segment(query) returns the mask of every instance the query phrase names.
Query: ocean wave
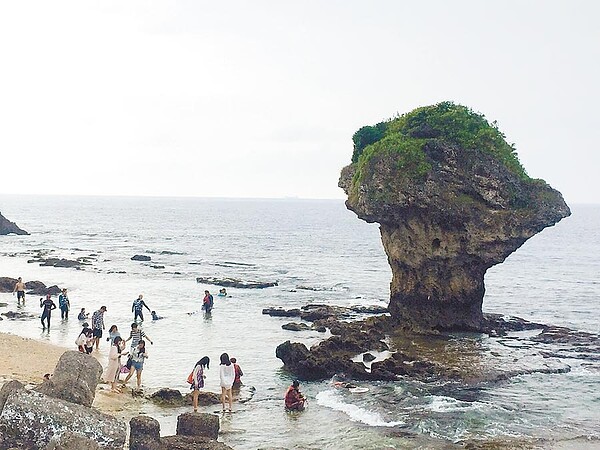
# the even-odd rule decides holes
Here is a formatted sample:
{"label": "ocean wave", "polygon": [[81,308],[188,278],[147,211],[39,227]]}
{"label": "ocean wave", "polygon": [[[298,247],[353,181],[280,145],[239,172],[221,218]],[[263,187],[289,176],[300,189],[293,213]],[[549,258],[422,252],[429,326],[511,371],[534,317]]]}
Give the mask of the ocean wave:
{"label": "ocean wave", "polygon": [[383,419],[381,415],[375,412],[367,410],[355,405],[344,402],[338,392],[330,390],[326,390],[318,393],[316,397],[318,404],[346,414],[352,421],[364,423],[364,424],[375,427],[392,427],[406,424],[402,421],[392,421],[388,422]]}

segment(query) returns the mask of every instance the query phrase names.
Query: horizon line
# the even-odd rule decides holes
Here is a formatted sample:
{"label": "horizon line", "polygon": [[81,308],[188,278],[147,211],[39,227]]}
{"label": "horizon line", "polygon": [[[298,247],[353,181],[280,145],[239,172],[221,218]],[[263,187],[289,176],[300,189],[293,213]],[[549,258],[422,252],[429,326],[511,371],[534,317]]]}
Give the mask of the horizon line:
{"label": "horizon line", "polygon": [[160,195],[150,194],[146,195],[142,194],[28,194],[0,193],[0,197],[84,197],[107,198],[141,198],[188,199],[224,200],[341,200],[345,200],[344,198],[320,197],[280,196],[282,197],[238,197],[216,196],[177,195]]}

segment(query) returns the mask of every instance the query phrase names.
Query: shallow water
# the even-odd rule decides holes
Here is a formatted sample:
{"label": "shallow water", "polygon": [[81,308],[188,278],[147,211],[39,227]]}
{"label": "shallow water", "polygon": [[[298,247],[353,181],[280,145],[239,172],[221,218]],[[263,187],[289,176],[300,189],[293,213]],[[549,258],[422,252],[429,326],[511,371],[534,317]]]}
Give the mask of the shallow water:
{"label": "shallow water", "polygon": [[[502,340],[476,335],[456,335],[448,339],[391,339],[390,344],[404,351],[411,349],[435,361],[443,361],[464,375],[464,382],[422,384],[411,380],[367,384],[369,393],[355,394],[334,389],[328,382],[304,383],[302,387],[309,399],[309,408],[300,415],[285,414],[281,398],[291,378],[275,355],[275,346],[288,339],[313,344],[324,337],[316,332],[289,332],[280,327],[291,320],[261,315],[263,307],[297,307],[307,303],[385,305],[389,296],[390,271],[376,225],[363,223],[339,201],[236,200],[1,196],[1,212],[33,235],[0,237],[0,276],[21,277],[69,287],[73,318],[63,323],[55,313],[51,333],[43,333],[38,320],[0,322],[0,329],[72,348],[80,327],[74,316],[81,306],[90,312],[106,304],[106,325],[117,324],[122,334],[128,334],[132,302],[141,292],[150,307],[166,318],[156,322],[146,321],[143,328],[155,342],[144,370],[143,385],[149,389],[165,386],[187,390],[186,378],[196,360],[206,354],[211,360],[206,389],[218,391],[218,356],[225,351],[237,358],[245,373],[244,384],[257,388],[250,402],[235,405],[235,413],[221,419],[222,441],[239,449],[449,448],[464,439],[513,440],[582,438],[591,446],[598,446],[600,410],[600,366],[599,362],[541,357],[545,344],[532,345],[525,332]],[[535,237],[487,275],[484,310],[599,333],[600,274],[600,206],[575,206],[571,217]],[[204,288],[216,293],[218,287],[196,284],[195,276],[228,276],[246,280],[279,281],[279,286],[261,290],[228,289],[231,298],[215,297],[215,309],[209,319],[199,312]],[[33,250],[50,249],[55,256],[73,259],[80,256],[99,255],[91,267],[82,270],[51,268],[27,263]],[[163,434],[174,433],[177,410],[163,410],[131,400],[130,409],[140,408],[160,419]],[[569,373],[509,376],[506,381],[489,381],[499,374],[569,365]],[[0,293],[0,301],[11,304],[0,311],[16,310],[14,297]],[[30,297],[24,310],[38,314],[37,298]],[[152,256],[152,263],[130,261],[135,253]],[[103,341],[100,358],[106,357],[107,347]]]}

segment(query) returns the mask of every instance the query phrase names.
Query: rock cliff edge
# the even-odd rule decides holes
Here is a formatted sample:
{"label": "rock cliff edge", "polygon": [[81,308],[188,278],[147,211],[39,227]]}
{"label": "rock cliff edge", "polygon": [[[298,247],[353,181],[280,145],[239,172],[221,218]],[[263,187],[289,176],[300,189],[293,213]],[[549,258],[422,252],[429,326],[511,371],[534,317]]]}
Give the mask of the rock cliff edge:
{"label": "rock cliff edge", "polygon": [[415,330],[447,329],[480,330],[483,325],[482,303],[485,290],[484,276],[487,269],[501,262],[532,236],[570,215],[570,211],[561,194],[542,180],[530,178],[519,162],[513,146],[507,143],[495,124],[489,124],[484,117],[463,106],[445,102],[436,105],[420,108],[402,116],[370,127],[363,127],[354,136],[353,163],[342,170],[339,185],[348,194],[347,207],[365,221],[379,223],[384,248],[392,270],[390,313],[402,325]]}

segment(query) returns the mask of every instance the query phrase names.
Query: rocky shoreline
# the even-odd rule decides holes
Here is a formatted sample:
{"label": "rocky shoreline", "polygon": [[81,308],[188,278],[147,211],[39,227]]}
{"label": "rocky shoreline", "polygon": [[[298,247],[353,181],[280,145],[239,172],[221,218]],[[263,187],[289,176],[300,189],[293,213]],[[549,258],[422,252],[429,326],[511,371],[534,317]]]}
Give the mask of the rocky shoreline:
{"label": "rocky shoreline", "polygon": [[[127,424],[121,420],[92,407],[102,371],[100,363],[92,356],[73,351],[67,351],[62,354],[53,372],[53,376],[38,384],[25,385],[16,379],[5,383],[0,391],[0,448],[55,450],[92,450],[96,449],[119,450],[126,448],[138,450],[189,450],[193,449],[224,450],[231,448],[217,441],[219,429],[219,417],[213,414],[199,413],[184,413],[177,417],[177,432],[175,436],[160,437],[160,424],[154,419],[146,415],[133,417],[129,423],[129,443],[127,447]],[[153,401],[163,401],[167,398],[180,397],[178,406],[189,401],[177,391],[163,389],[148,397]],[[217,394],[202,392],[200,404],[210,405],[220,401]]]}
{"label": "rocky shoreline", "polygon": [[[502,346],[514,348],[527,348],[532,350],[510,364],[492,364],[479,374],[471,373],[467,367],[461,368],[451,358],[443,359],[444,352],[436,352],[435,343],[446,343],[456,338],[455,334],[447,332],[416,333],[387,314],[348,321],[349,308],[336,308],[323,305],[307,305],[304,307],[290,310],[266,309],[263,313],[275,316],[301,316],[305,322],[313,322],[310,326],[304,323],[296,330],[315,330],[319,327],[326,327],[333,335],[308,349],[303,343],[284,342],[277,347],[276,356],[283,362],[286,369],[302,380],[324,380],[342,373],[350,380],[379,381],[396,381],[405,377],[425,382],[442,381],[466,381],[489,382],[500,381],[527,373],[562,373],[570,371],[569,365],[562,362],[562,357],[600,361],[600,336],[528,321],[520,318],[486,314],[481,329],[471,335],[485,335]],[[560,352],[545,351],[541,344],[560,345]],[[318,312],[312,316],[306,311]],[[518,332],[527,332],[523,337]]]}

